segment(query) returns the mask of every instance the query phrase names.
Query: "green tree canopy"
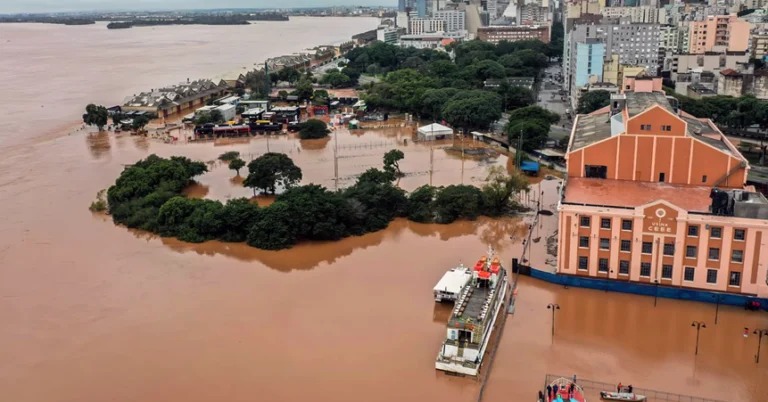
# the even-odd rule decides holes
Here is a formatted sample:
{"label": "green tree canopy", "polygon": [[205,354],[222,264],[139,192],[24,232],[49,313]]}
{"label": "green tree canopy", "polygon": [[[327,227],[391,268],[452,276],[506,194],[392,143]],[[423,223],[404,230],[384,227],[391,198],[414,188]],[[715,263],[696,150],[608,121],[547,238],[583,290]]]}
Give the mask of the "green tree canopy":
{"label": "green tree canopy", "polygon": [[297,183],[302,179],[302,173],[300,168],[296,166],[290,158],[284,154],[278,153],[267,153],[250,162],[248,165],[249,173],[243,183],[245,187],[253,188],[255,193],[257,189],[274,194],[278,186],[285,188],[291,187]]}
{"label": "green tree canopy", "polygon": [[230,161],[228,166],[230,170],[235,170],[238,176],[239,176],[239,170],[245,166],[247,164],[243,160],[239,158],[236,158]]}
{"label": "green tree canopy", "polygon": [[218,156],[218,160],[228,162],[233,160],[239,158],[240,154],[240,152],[236,151],[228,151],[223,153]]}
{"label": "green tree canopy", "polygon": [[477,91],[477,94],[469,93],[459,93],[450,101],[446,104],[441,113],[443,118],[451,125],[462,129],[466,131],[474,128],[487,129],[491,123],[497,120],[501,117],[501,99],[496,93],[485,91]]}
{"label": "green tree canopy", "polygon": [[474,220],[482,213],[483,207],[483,193],[477,187],[466,185],[451,185],[442,189],[438,194],[434,202],[434,207],[436,215],[436,221],[439,223],[450,223],[458,219],[463,218]]}
{"label": "green tree canopy", "polygon": [[327,127],[326,123],[321,120],[317,119],[309,119],[301,124],[299,132],[300,139],[315,139],[327,137],[330,131]]}
{"label": "green tree canopy", "polygon": [[404,153],[400,150],[396,149],[392,149],[386,153],[383,158],[384,164],[384,170],[389,173],[395,176],[399,177],[403,175],[400,170],[399,163],[400,160],[404,159]]}
{"label": "green tree canopy", "polygon": [[108,112],[105,107],[100,105],[88,104],[86,107],[86,112],[83,116],[83,122],[88,125],[93,125],[97,126],[98,130],[101,132],[108,122]]}
{"label": "green tree canopy", "polygon": [[610,104],[610,92],[602,90],[588,92],[582,95],[579,100],[577,111],[578,114],[588,114],[593,112]]}
{"label": "green tree canopy", "polygon": [[313,85],[311,79],[306,77],[302,77],[297,83],[295,93],[297,97],[298,95],[299,100],[309,100],[313,96],[314,90]]}
{"label": "green tree canopy", "polygon": [[526,151],[531,151],[543,147],[548,138],[550,128],[548,124],[541,120],[533,119],[531,120],[521,120],[511,121],[506,125],[505,130],[509,140],[510,145],[517,148],[518,144],[518,139],[522,133],[523,139],[522,149]]}
{"label": "green tree canopy", "polygon": [[322,84],[329,85],[333,88],[338,88],[350,86],[352,84],[352,80],[348,76],[343,73],[339,72],[331,72],[325,74],[322,78],[320,82]]}
{"label": "green tree canopy", "polygon": [[135,131],[139,131],[143,129],[149,122],[149,119],[145,116],[140,116],[133,118],[131,126],[131,128]]}
{"label": "green tree canopy", "polygon": [[486,183],[482,188],[484,199],[485,213],[490,216],[498,216],[504,213],[509,207],[512,202],[512,196],[529,189],[529,182],[527,178],[517,171],[513,175],[509,175],[503,167],[499,166],[494,166],[489,169],[489,173],[486,179]]}
{"label": "green tree canopy", "polygon": [[408,219],[417,222],[425,223],[434,221],[435,216],[434,201],[439,189],[436,187],[426,185],[418,188],[409,195],[407,206],[407,215]]}

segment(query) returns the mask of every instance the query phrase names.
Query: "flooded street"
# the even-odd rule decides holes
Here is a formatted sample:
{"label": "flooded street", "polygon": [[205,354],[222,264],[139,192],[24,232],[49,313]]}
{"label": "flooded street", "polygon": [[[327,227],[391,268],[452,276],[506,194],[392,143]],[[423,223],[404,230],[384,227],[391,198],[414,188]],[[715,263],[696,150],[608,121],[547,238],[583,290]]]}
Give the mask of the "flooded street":
{"label": "flooded street", "polygon": [[[195,56],[177,63],[165,60],[164,50],[157,50],[157,64],[119,58],[72,79],[24,78],[31,53],[0,59],[5,97],[0,101],[11,113],[0,116],[0,145],[4,150],[0,165],[0,352],[0,399],[17,402],[184,401],[305,401],[332,402],[375,401],[476,401],[481,382],[435,372],[433,362],[443,339],[450,306],[435,305],[430,290],[447,269],[461,263],[472,264],[491,243],[506,261],[519,256],[527,224],[523,218],[488,219],[444,225],[424,225],[397,219],[386,230],[330,243],[307,243],[279,252],[260,251],[242,244],[211,243],[191,244],[115,226],[108,217],[87,211],[97,192],[111,185],[124,167],[152,153],[211,161],[224,151],[237,150],[248,159],[269,151],[286,152],[303,170],[304,180],[334,188],[333,140],[301,141],[289,136],[218,147],[212,143],[168,145],[138,137],[101,133],[60,135],[56,127],[69,125],[88,100],[115,104],[130,91],[173,82],[186,72],[204,76],[224,71]],[[660,299],[655,309],[651,298],[560,287],[521,277],[515,315],[509,316],[482,401],[532,401],[547,372],[606,382],[618,382],[729,401],[768,401],[763,382],[768,376],[768,342],[759,365],[752,360],[757,345],[755,336],[742,338],[743,326],[768,328],[765,316],[721,306],[718,325],[714,325],[714,306]],[[504,155],[493,161],[468,160],[443,148],[412,143],[407,132],[388,130],[337,131],[339,186],[350,185],[363,170],[381,166],[383,153],[395,147],[404,150],[402,188],[411,190],[425,184],[481,184],[489,165],[508,163]],[[50,39],[61,74],[73,74],[69,54],[87,47],[87,35],[63,37],[53,31],[94,27],[0,26],[0,53],[34,37],[17,34],[6,43],[9,30],[29,30]],[[226,166],[213,162],[188,195],[222,200],[253,195]],[[325,26],[326,41],[338,41],[371,27],[364,19],[342,19],[359,27],[345,27],[331,19],[298,21],[304,33],[308,26]],[[159,42],[170,48],[174,40],[137,28],[119,34],[136,35],[131,42],[153,55]],[[241,64],[257,57],[236,52],[254,38],[244,36],[240,42],[229,36],[232,46],[215,54]],[[178,39],[204,37],[198,30],[236,29],[232,27],[176,27]],[[694,359],[692,320],[705,320],[698,358]],[[551,318],[547,303],[559,303],[554,341],[550,338]],[[297,50],[323,40],[316,37],[296,39]],[[290,52],[277,46],[268,50],[269,56]],[[46,113],[35,113],[44,98]],[[105,51],[113,45],[95,44]]]}

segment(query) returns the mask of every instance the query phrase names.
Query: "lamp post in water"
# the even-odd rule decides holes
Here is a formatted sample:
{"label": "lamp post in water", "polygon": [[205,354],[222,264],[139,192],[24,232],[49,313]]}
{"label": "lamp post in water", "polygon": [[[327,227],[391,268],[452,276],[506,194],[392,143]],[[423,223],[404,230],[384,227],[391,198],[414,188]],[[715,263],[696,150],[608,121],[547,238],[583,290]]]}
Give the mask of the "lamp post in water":
{"label": "lamp post in water", "polygon": [[552,323],[551,332],[552,340],[554,339],[555,323],[555,311],[560,309],[560,305],[555,303],[551,303],[547,305],[547,308],[552,310]]}
{"label": "lamp post in water", "polygon": [[[755,356],[755,362],[759,364],[760,353],[762,340],[763,336],[767,336],[765,337],[768,338],[768,329],[755,329],[752,334],[758,335],[758,342],[757,353]],[[747,337],[749,329],[745,327],[744,336]]]}
{"label": "lamp post in water", "polygon": [[693,321],[692,323],[692,327],[695,327],[697,332],[696,338],[695,355],[698,355],[700,329],[705,328],[706,328],[706,326],[704,322],[697,321]]}

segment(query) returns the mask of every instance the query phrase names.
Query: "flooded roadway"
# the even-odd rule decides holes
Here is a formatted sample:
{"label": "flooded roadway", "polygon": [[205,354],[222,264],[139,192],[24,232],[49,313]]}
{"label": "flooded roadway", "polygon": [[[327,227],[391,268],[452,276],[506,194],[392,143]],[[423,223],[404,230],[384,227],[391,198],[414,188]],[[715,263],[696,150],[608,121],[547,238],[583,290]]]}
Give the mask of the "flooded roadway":
{"label": "flooded roadway", "polygon": [[[24,140],[49,131],[13,131],[7,134],[25,146],[4,150],[0,165],[0,317],[0,387],[5,401],[254,401],[475,401],[479,382],[435,373],[433,362],[444,335],[448,309],[434,304],[429,290],[449,266],[476,259],[490,242],[506,261],[519,254],[524,225],[517,219],[481,220],[447,225],[423,225],[397,219],[387,230],[330,243],[302,244],[289,250],[266,252],[242,245],[213,242],[190,244],[114,226],[109,219],[86,210],[97,191],[111,185],[124,166],[155,152],[160,156],[183,155],[209,162],[228,149],[254,155],[266,152],[266,139],[221,148],[212,144],[168,145],[125,135],[79,133],[50,140]],[[752,361],[757,339],[741,337],[742,327],[768,327],[765,317],[721,306],[719,324],[702,331],[699,357],[694,361],[691,320],[713,321],[714,306],[659,299],[656,309],[651,298],[558,287],[522,278],[515,315],[509,318],[486,390],[484,401],[532,401],[546,373],[578,374],[579,378],[622,383],[733,401],[767,401],[762,382],[768,377],[766,350],[759,366]],[[441,149],[435,150],[431,170],[428,147],[408,143],[401,166],[407,175],[399,184],[409,190],[432,181],[436,185],[461,182],[480,183],[488,163],[462,159]],[[408,135],[389,130],[354,135],[339,132],[341,185],[369,167],[380,166],[382,154]],[[305,179],[334,188],[332,141],[305,142],[285,137],[269,142],[270,149],[288,153],[304,171]],[[211,172],[201,177],[197,195],[217,199],[252,195],[233,178],[234,172],[213,163]],[[554,344],[550,338],[549,302],[560,303]]]}

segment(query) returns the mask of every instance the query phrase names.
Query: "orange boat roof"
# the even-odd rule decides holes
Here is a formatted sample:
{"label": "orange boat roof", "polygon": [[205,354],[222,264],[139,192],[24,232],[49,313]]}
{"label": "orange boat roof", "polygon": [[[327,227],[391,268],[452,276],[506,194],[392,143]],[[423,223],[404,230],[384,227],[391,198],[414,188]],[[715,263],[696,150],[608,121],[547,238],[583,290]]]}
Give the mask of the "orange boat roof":
{"label": "orange boat roof", "polygon": [[484,279],[489,279],[491,275],[491,273],[487,271],[482,271],[478,272],[478,277]]}

